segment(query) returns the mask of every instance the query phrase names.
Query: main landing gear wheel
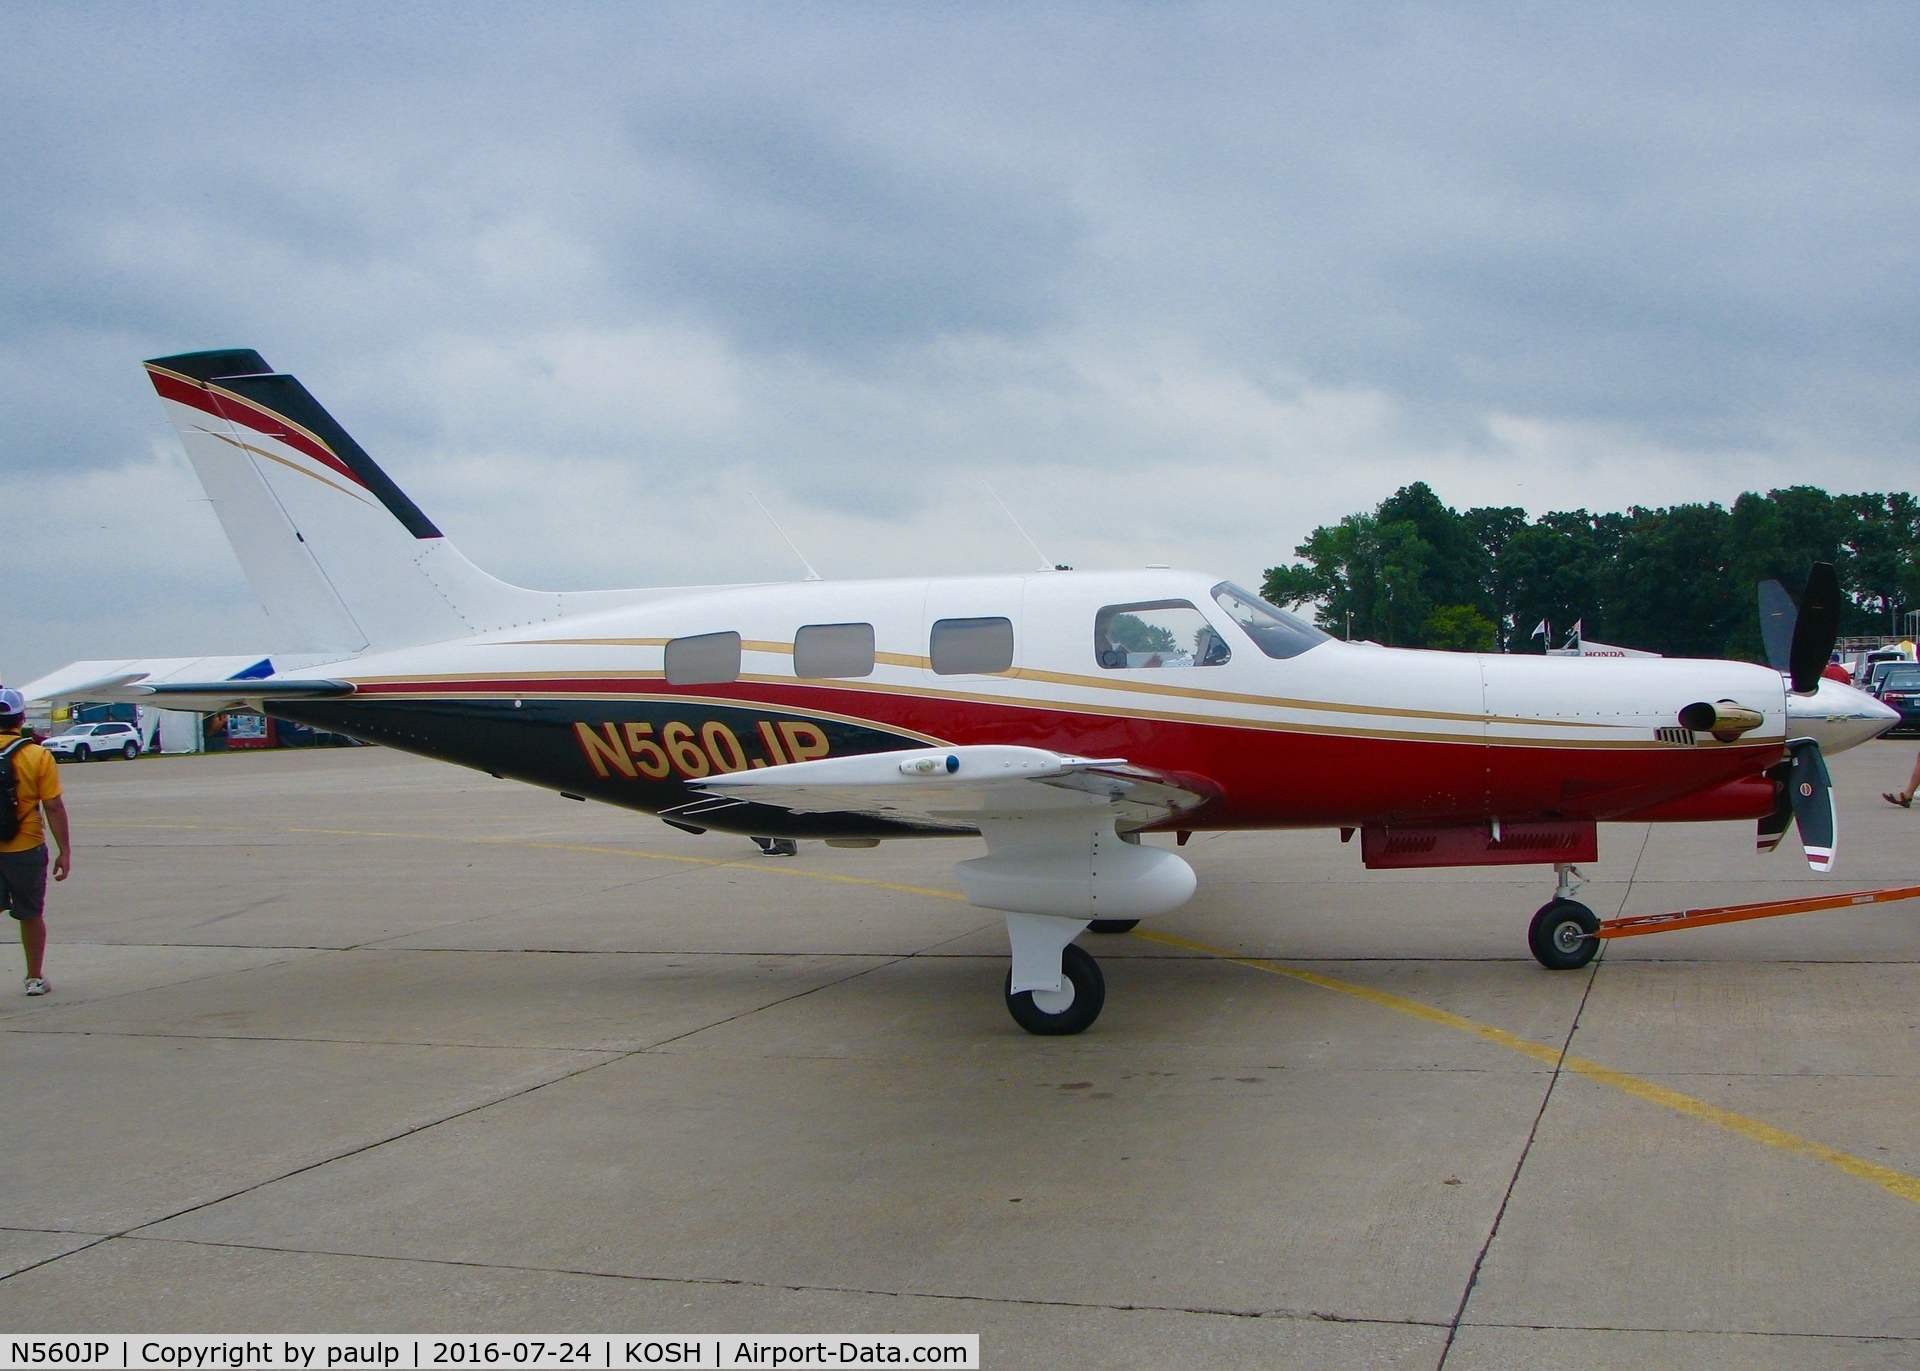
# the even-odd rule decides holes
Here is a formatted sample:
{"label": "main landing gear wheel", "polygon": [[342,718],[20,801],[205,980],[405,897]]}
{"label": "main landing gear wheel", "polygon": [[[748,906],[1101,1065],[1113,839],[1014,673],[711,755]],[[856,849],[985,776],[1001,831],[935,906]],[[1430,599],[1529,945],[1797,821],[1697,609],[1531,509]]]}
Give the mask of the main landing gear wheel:
{"label": "main landing gear wheel", "polygon": [[1600,943],[1598,936],[1599,921],[1589,908],[1574,900],[1556,898],[1537,911],[1531,922],[1528,940],[1533,956],[1549,970],[1574,970],[1586,966],[1597,953]]}
{"label": "main landing gear wheel", "polygon": [[1024,991],[1016,994],[1011,991],[1012,971],[1007,972],[1004,994],[1009,1013],[1020,1026],[1030,1033],[1043,1036],[1061,1036],[1081,1033],[1098,1018],[1104,1003],[1104,979],[1095,959],[1076,945],[1068,944],[1062,953],[1063,988],[1058,991]]}
{"label": "main landing gear wheel", "polygon": [[1130,932],[1139,925],[1139,919],[1093,919],[1088,925],[1088,931],[1097,934],[1122,934]]}

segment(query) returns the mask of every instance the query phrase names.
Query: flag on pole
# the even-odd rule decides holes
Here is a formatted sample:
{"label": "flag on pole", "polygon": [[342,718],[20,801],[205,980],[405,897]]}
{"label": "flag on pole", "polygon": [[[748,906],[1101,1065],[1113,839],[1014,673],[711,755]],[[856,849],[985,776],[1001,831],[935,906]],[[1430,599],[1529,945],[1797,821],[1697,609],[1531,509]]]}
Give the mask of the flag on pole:
{"label": "flag on pole", "polygon": [[1581,641],[1583,636],[1583,619],[1577,620],[1571,631],[1572,638],[1577,643]]}
{"label": "flag on pole", "polygon": [[1547,621],[1543,619],[1530,636],[1534,638],[1545,637],[1549,635],[1549,626]]}

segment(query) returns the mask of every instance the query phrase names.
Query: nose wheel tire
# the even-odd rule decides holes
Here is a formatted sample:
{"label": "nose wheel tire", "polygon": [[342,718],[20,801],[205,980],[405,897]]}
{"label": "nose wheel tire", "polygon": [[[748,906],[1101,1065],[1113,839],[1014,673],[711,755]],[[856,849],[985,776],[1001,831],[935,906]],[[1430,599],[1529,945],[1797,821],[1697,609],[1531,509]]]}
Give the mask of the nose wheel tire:
{"label": "nose wheel tire", "polygon": [[1063,1036],[1082,1033],[1098,1018],[1104,1003],[1104,979],[1095,959],[1076,945],[1069,944],[1062,954],[1063,988],[1058,991],[1034,991],[1012,992],[1012,975],[1010,969],[1003,984],[1007,1008],[1016,1022],[1029,1033],[1042,1036]]}
{"label": "nose wheel tire", "polygon": [[1586,966],[1598,952],[1600,941],[1597,936],[1599,921],[1589,908],[1573,900],[1555,898],[1535,913],[1529,929],[1529,948],[1540,964],[1551,970],[1574,970]]}
{"label": "nose wheel tire", "polygon": [[1137,927],[1139,919],[1094,919],[1088,925],[1087,931],[1098,934],[1122,934],[1130,932]]}

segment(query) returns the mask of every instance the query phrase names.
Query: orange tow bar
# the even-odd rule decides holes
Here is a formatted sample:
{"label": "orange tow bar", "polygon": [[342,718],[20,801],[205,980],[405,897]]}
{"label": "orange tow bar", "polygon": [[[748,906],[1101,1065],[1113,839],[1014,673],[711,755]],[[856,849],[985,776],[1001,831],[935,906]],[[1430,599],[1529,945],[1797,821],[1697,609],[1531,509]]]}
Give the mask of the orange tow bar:
{"label": "orange tow bar", "polygon": [[1595,936],[1602,939],[1637,936],[1694,927],[1920,898],[1920,885],[1785,900],[1739,904],[1658,914],[1623,917],[1602,921]]}

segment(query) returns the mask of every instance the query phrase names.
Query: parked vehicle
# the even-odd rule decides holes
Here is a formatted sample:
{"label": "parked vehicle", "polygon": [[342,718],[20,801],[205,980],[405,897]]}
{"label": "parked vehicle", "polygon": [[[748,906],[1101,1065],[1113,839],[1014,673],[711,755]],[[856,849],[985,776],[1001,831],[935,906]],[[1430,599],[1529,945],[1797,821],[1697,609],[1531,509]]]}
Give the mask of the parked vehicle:
{"label": "parked vehicle", "polygon": [[140,736],[135,725],[122,722],[103,722],[75,725],[64,732],[43,741],[42,746],[57,759],[82,762],[116,753],[130,760],[137,758],[141,750]]}
{"label": "parked vehicle", "polygon": [[1900,657],[1877,660],[1869,664],[1861,688],[1878,698],[1883,691],[1885,681],[1889,674],[1897,669],[1912,667],[1916,665],[1912,660]]}
{"label": "parked vehicle", "polygon": [[1920,664],[1908,662],[1887,663],[1879,682],[1879,697],[1883,703],[1899,712],[1902,718],[1885,736],[1906,732],[1920,732]]}

